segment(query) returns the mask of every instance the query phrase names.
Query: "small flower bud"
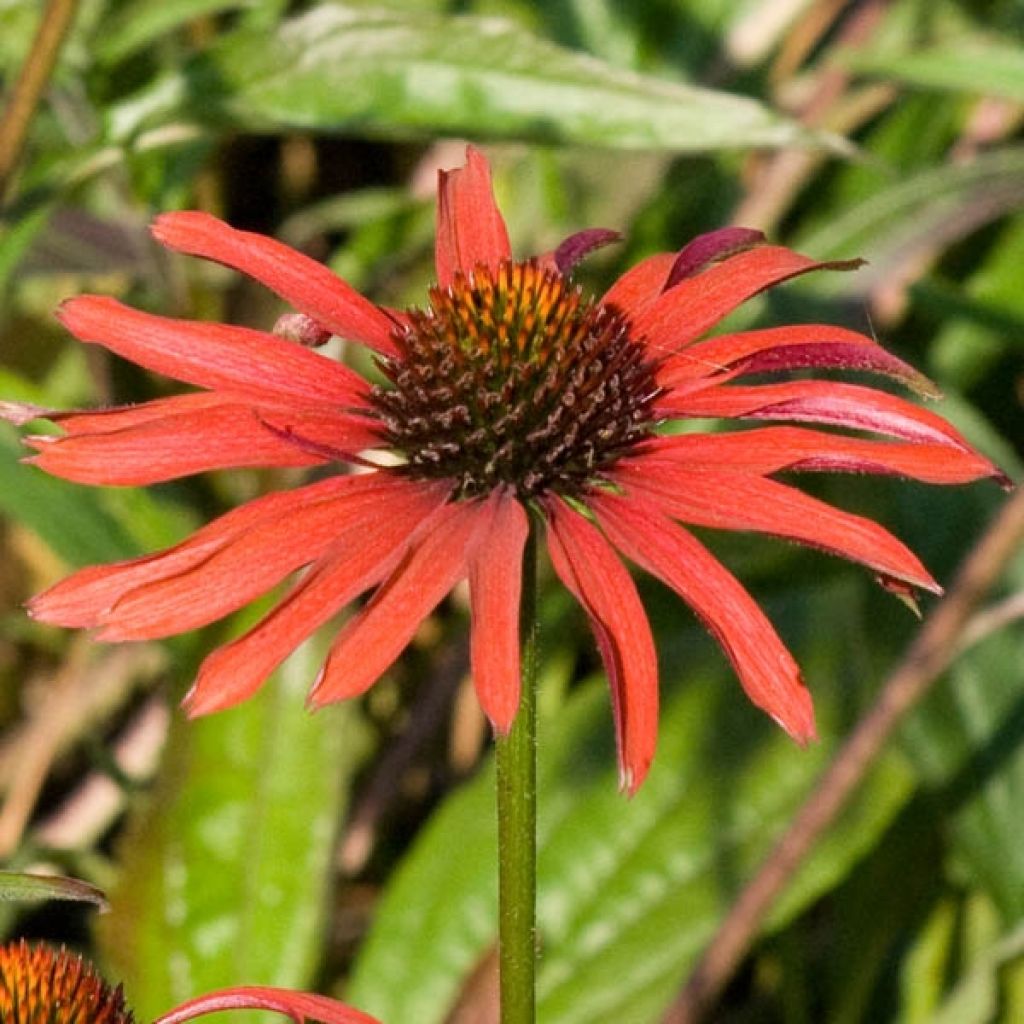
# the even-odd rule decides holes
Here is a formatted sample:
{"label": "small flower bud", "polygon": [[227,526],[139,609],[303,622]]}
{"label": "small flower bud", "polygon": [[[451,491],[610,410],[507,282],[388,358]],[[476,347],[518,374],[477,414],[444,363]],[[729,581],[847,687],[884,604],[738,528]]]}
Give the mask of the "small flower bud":
{"label": "small flower bud", "polygon": [[315,348],[324,345],[332,337],[331,332],[305,313],[287,313],[279,317],[272,330],[274,334],[309,348]]}

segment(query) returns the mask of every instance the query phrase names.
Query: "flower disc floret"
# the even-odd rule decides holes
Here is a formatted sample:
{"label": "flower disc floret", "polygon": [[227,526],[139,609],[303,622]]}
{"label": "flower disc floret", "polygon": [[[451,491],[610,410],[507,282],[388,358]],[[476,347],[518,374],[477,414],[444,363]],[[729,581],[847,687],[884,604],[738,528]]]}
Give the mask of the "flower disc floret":
{"label": "flower disc floret", "polygon": [[0,948],[0,1019],[5,1024],[133,1024],[133,1016],[125,1005],[120,987],[113,989],[80,957],[65,950],[20,941]]}
{"label": "flower disc floret", "polygon": [[655,367],[619,312],[588,299],[563,274],[535,263],[503,261],[494,272],[479,264],[471,274],[457,273],[449,287],[431,289],[429,309],[412,311],[393,335],[398,354],[380,364],[391,385],[376,388],[371,398],[382,420],[387,441],[406,457],[404,472],[417,479],[453,479],[458,497],[473,497],[503,486],[526,498],[553,491],[567,497],[581,494],[653,427],[651,407],[656,396]]}

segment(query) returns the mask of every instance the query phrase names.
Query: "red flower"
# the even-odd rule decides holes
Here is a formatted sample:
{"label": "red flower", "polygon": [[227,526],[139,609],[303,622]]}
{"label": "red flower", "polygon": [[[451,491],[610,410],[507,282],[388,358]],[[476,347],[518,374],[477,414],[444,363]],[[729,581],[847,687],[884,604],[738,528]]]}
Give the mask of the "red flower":
{"label": "red flower", "polygon": [[[74,335],[203,391],[97,412],[44,413],[64,428],[66,436],[30,438],[36,464],[56,475],[91,484],[146,484],[227,466],[360,466],[370,472],[329,476],[290,492],[273,493],[231,511],[172,549],[142,559],[80,571],[31,602],[36,618],[61,625],[98,628],[102,641],[156,638],[196,628],[232,612],[303,566],[307,572],[278,606],[247,634],[209,655],[185,703],[197,715],[245,700],[296,645],[356,597],[372,589],[370,601],[341,629],[310,695],[313,706],[361,694],[394,662],[421,622],[460,579],[468,577],[472,619],[471,669],[482,705],[497,730],[508,730],[519,702],[518,599],[529,508],[544,519],[554,569],[588,614],[609,675],[624,786],[636,790],[654,754],[658,703],[656,657],[648,622],[622,555],[676,589],[721,643],[749,697],[801,742],[815,736],[812,706],[795,662],[746,590],[680,523],[773,534],[861,561],[894,591],[941,589],[910,550],[874,522],[835,509],[773,478],[782,471],[836,470],[894,474],[947,485],[1001,474],[940,417],[904,400],[860,385],[808,380],[744,385],[744,375],[813,367],[876,371],[927,392],[923,377],[864,335],[832,326],[792,326],[700,338],[746,299],[788,278],[830,266],[765,242],[759,233],[734,227],[699,237],[678,253],[655,254],[626,273],[598,301],[585,298],[567,276],[575,262],[614,233],[585,231],[539,259],[515,263],[483,155],[470,147],[466,167],[440,175],[435,287],[428,309],[400,313],[376,307],[321,265],[269,238],[238,231],[203,213],[173,213],[158,218],[153,234],[171,249],[218,261],[260,280],[298,309],[276,335],[238,327],[179,321],[128,309],[112,299],[88,296],[66,302],[59,317]],[[787,425],[726,433],[659,434],[665,420],[711,416],[844,427],[895,438],[885,441]],[[373,350],[387,382],[377,385],[306,347],[334,333]],[[382,449],[400,455],[400,464],[381,467],[373,460]],[[26,420],[42,411],[11,406],[8,418]]]}
{"label": "red flower", "polygon": [[[0,1020],[5,1024],[134,1024],[134,1016],[125,1003],[121,986],[112,989],[87,961],[75,954],[43,944],[30,945],[22,940],[0,947]],[[381,1024],[377,1019],[325,996],[277,988],[257,986],[241,986],[209,993],[191,1000],[162,1015],[154,1024],[181,1024],[209,1014],[230,1010],[261,1009],[286,1015],[296,1024],[315,1019],[326,1024]]]}

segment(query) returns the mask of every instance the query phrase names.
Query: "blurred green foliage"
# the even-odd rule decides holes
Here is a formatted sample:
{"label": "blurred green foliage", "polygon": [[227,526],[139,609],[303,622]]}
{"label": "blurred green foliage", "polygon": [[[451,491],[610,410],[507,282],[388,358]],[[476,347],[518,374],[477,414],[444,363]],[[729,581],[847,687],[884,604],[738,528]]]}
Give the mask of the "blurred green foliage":
{"label": "blurred green foliage", "polygon": [[[145,225],[161,209],[201,207],[312,252],[382,304],[421,303],[432,274],[432,168],[461,161],[455,135],[491,144],[497,190],[518,253],[543,251],[582,226],[616,227],[625,238],[579,271],[597,289],[642,256],[735,220],[820,258],[866,257],[867,269],[783,288],[740,311],[742,324],[827,320],[867,331],[935,377],[948,396],[940,410],[1018,480],[1024,451],[1024,15],[1017,0],[861,0],[840,5],[826,0],[409,0],[391,3],[242,0],[83,0],[28,141],[0,223],[0,380],[4,397],[56,407],[135,401],[165,393],[166,384],[66,339],[51,316],[62,297],[99,290],[156,311],[269,326],[281,309],[264,291],[216,267],[170,258],[151,242]],[[300,703],[316,659],[300,651],[257,702],[149,741],[160,767],[125,769],[120,758],[153,691],[175,700],[219,630],[176,641],[156,672],[143,664],[117,700],[92,711],[50,761],[33,812],[3,854],[14,869],[51,862],[113,891],[115,914],[94,936],[67,912],[6,915],[5,929],[86,944],[122,978],[141,1013],[217,985],[274,982],[345,993],[393,1023],[439,1024],[485,965],[494,936],[493,826],[483,728],[465,693],[465,610],[454,600],[365,704],[306,720]],[[541,1021],[647,1024],[658,1017],[728,907],[917,628],[859,569],[760,538],[708,537],[766,608],[804,668],[822,720],[822,743],[800,751],[748,706],[716,648],[659,586],[642,583],[659,642],[666,701],[656,770],[634,801],[616,794],[609,715],[584,622],[557,587],[545,594],[541,815]],[[975,638],[864,783],[852,806],[795,878],[718,1011],[718,1020],[960,1022],[1024,1020],[1024,632],[1010,624]],[[27,622],[18,603],[72,567],[168,545],[209,516],[282,482],[281,473],[218,474],[141,493],[93,491],[52,480],[17,462],[14,430],[0,436],[0,526],[8,552],[0,564],[0,792],[23,795],[24,778],[11,763],[60,672],[71,638]],[[950,490],[847,478],[812,481],[814,491],[891,526],[945,583],[1002,500],[994,485]],[[41,7],[37,0],[0,3],[0,76],[6,93],[27,56]],[[119,795],[93,828],[54,830],[97,781]],[[1024,556],[1016,557],[990,599],[998,611],[1024,592]]]}

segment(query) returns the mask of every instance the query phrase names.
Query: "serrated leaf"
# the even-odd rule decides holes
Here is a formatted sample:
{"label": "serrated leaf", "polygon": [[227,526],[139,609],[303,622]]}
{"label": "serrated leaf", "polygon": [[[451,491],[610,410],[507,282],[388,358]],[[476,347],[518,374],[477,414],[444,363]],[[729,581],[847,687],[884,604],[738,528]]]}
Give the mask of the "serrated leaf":
{"label": "serrated leaf", "polygon": [[107,902],[103,893],[93,886],[80,880],[61,876],[48,876],[4,871],[0,871],[0,901],[39,901],[56,900],[76,902],[89,902],[103,910],[107,909]]}
{"label": "serrated leaf", "polygon": [[186,999],[217,988],[241,984],[309,988],[320,949],[335,830],[347,792],[344,784],[359,763],[366,742],[354,705],[342,705],[311,716],[303,704],[323,647],[314,641],[299,649],[255,698],[227,712],[192,722],[176,718],[157,793],[146,811],[136,820],[123,849],[125,869],[111,898],[112,912],[100,924],[99,937],[112,974],[124,980],[128,998],[142,1019],[151,1019]]}
{"label": "serrated leaf", "polygon": [[326,131],[422,136],[443,133],[608,146],[694,151],[751,146],[805,145],[825,142],[753,99],[623,71],[594,58],[552,44],[503,19],[365,8],[323,3],[269,31],[240,31],[210,48],[179,74],[170,75],[110,112],[110,135],[122,139],[184,105],[199,120],[221,117],[245,129],[296,127]]}

